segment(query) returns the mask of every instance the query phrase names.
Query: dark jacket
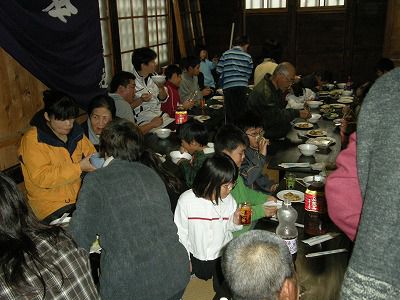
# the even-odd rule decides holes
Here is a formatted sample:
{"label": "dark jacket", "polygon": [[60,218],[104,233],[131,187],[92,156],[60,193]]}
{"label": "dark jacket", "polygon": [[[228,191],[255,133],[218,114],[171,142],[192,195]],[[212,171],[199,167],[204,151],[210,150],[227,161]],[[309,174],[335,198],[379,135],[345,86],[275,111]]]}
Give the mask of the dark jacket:
{"label": "dark jacket", "polygon": [[299,111],[294,109],[285,109],[286,103],[283,102],[282,97],[282,92],[274,86],[269,77],[264,77],[254,88],[249,97],[247,104],[247,109],[263,120],[263,127],[265,131],[265,136],[271,139],[285,137],[291,128],[290,122],[295,118],[299,116]]}

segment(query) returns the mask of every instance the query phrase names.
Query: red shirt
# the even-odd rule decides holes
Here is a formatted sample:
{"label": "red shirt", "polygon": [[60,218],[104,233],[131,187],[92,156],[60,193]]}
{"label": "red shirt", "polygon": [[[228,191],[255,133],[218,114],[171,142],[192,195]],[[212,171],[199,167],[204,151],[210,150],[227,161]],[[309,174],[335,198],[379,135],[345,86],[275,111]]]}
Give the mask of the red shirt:
{"label": "red shirt", "polygon": [[169,81],[167,81],[165,85],[167,88],[167,92],[169,96],[168,100],[164,103],[161,104],[161,110],[166,113],[172,118],[174,118],[177,107],[180,103],[180,97],[178,89],[179,88]]}

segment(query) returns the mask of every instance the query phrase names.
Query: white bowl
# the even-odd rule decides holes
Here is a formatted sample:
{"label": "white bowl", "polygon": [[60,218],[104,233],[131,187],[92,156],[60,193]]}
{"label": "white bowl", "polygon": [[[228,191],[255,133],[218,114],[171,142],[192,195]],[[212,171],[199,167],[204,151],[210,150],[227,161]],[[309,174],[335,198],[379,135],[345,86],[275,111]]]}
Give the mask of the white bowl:
{"label": "white bowl", "polygon": [[298,146],[298,147],[301,153],[305,156],[310,156],[314,155],[318,147],[316,145],[308,144],[302,144]]}
{"label": "white bowl", "polygon": [[157,84],[164,84],[166,80],[166,77],[163,75],[155,75],[151,76],[152,80]]}
{"label": "white bowl", "polygon": [[171,132],[171,130],[166,128],[161,128],[154,131],[154,133],[161,139],[165,139],[169,137]]}
{"label": "white bowl", "polygon": [[342,92],[342,96],[351,96],[353,94],[353,90],[345,90]]}
{"label": "white bowl", "polygon": [[319,114],[313,114],[315,113],[311,114],[311,118],[307,120],[311,123],[317,123],[318,121],[321,117],[321,115]]}
{"label": "white bowl", "polygon": [[190,160],[192,157],[189,153],[185,152],[181,153],[180,151],[172,151],[171,153],[170,151],[170,156],[173,162],[176,164],[182,159],[185,159]]}
{"label": "white bowl", "polygon": [[312,183],[310,182],[316,181],[320,182],[325,183],[326,178],[323,176],[317,175],[313,175],[315,176],[308,176],[303,178],[302,180],[306,186],[307,187]]}
{"label": "white bowl", "polygon": [[346,83],[338,83],[337,86],[339,89],[344,89],[346,85]]}
{"label": "white bowl", "polygon": [[320,101],[307,101],[308,106],[313,109],[317,108],[324,103]]}
{"label": "white bowl", "polygon": [[334,84],[328,84],[330,83],[326,84],[325,83],[325,87],[329,90],[332,90],[334,88]]}

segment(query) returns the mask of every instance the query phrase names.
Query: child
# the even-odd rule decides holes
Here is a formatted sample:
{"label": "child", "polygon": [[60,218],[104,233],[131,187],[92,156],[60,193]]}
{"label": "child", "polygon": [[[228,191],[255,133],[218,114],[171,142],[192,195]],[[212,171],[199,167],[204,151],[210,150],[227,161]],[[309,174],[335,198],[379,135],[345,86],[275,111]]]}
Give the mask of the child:
{"label": "child", "polygon": [[235,201],[230,194],[236,182],[238,175],[238,169],[234,162],[228,157],[224,155],[217,155],[206,160],[198,172],[194,180],[192,189],[183,193],[179,199],[175,212],[174,220],[178,229],[178,234],[180,242],[184,245],[190,257],[190,264],[191,272],[201,279],[207,280],[213,277],[213,286],[216,293],[214,299],[218,299],[222,296],[229,296],[222,286],[223,278],[220,264],[221,250],[233,237],[231,232],[243,228],[239,223],[239,210]]}
{"label": "child", "polygon": [[265,163],[266,165],[267,145],[269,144],[269,140],[264,138],[263,133],[262,122],[258,117],[248,113],[240,122],[240,127],[246,134],[249,140],[249,147],[246,148],[244,160],[240,167],[240,175],[243,177],[245,185],[255,190],[262,192],[270,193],[275,191],[278,185],[273,183],[262,173]]}
{"label": "child", "polygon": [[[248,230],[255,225],[255,221],[263,217],[272,217],[277,211],[276,207],[264,206],[263,204],[267,201],[276,201],[275,197],[259,192],[252,190],[245,185],[243,178],[239,175],[236,186],[232,189],[232,195],[238,204],[245,202],[249,202],[252,206],[252,224],[243,226],[243,230],[235,232],[235,237]],[[245,151],[249,143],[249,140],[246,134],[234,125],[229,124],[222,127],[220,129],[216,135],[215,140],[215,153],[223,153],[231,157],[239,169],[245,158]]]}
{"label": "child", "polygon": [[186,100],[181,103],[179,92],[179,87],[182,79],[181,77],[182,71],[180,67],[176,65],[168,65],[164,73],[166,78],[166,82],[165,87],[167,88],[168,100],[161,104],[161,110],[166,113],[171,117],[174,118],[178,105],[182,105],[185,110],[192,108],[195,102],[191,100]]}
{"label": "child", "polygon": [[192,155],[192,159],[190,161],[185,159],[180,160],[179,164],[183,170],[185,181],[188,187],[192,187],[193,181],[198,171],[207,157],[203,150],[207,147],[208,139],[208,133],[207,129],[204,124],[199,123],[195,122],[187,122],[180,130],[179,135],[181,139],[181,145],[180,152],[187,152]]}
{"label": "child", "polygon": [[[218,62],[217,59],[213,59],[211,62],[208,58],[208,52],[205,48],[201,48],[199,53],[200,61],[200,72],[203,74],[204,78],[204,82],[203,86],[212,88],[214,91],[215,87],[215,81],[213,76],[212,71],[216,69],[216,66]],[[202,88],[202,86],[199,87]]]}
{"label": "child", "polygon": [[312,90],[308,88],[304,88],[301,80],[299,81],[294,83],[291,88],[290,93],[287,94],[286,99],[287,103],[286,108],[291,108],[300,110],[305,108],[305,105],[307,101],[316,99],[315,98],[315,94]]}

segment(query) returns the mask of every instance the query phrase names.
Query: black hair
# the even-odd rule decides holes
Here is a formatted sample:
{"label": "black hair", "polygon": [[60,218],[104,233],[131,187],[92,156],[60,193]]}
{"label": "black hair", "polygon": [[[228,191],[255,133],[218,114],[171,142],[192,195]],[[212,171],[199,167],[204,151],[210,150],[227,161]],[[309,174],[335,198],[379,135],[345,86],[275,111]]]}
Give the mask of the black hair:
{"label": "black hair", "polygon": [[192,56],[188,56],[182,60],[181,64],[183,68],[183,69],[188,70],[189,68],[190,67],[195,68],[197,64],[198,66],[200,63],[200,59],[198,57]]}
{"label": "black hair", "polygon": [[302,80],[297,80],[299,81],[294,82],[291,87],[294,95],[297,97],[303,96],[304,94],[304,88]]}
{"label": "black hair", "polygon": [[132,63],[136,71],[140,71],[141,70],[141,66],[142,64],[146,64],[146,65],[151,61],[156,59],[157,55],[155,51],[147,47],[142,47],[144,48],[139,48],[134,50],[132,54]]}
{"label": "black hair", "polygon": [[129,121],[124,119],[117,119],[110,122],[104,129],[100,137],[100,155],[104,158],[106,153],[109,156],[120,159],[130,161],[137,161],[143,163],[157,172],[167,187],[175,192],[179,192],[181,185],[181,181],[164,167],[158,156],[154,154],[151,150],[144,147],[144,143],[143,136],[140,130],[136,125]]}
{"label": "black hair", "polygon": [[236,149],[241,145],[248,147],[249,143],[249,140],[246,134],[240,129],[234,125],[228,124],[221,127],[216,134],[215,139],[214,145],[216,153],[223,153],[224,150],[230,152]]}
{"label": "black hair", "polygon": [[110,91],[111,93],[115,93],[117,90],[119,86],[127,87],[128,83],[129,85],[130,80],[134,80],[133,81],[136,79],[133,73],[128,72],[124,71],[119,71],[121,72],[116,73],[113,77],[110,84]]}
{"label": "black hair", "polygon": [[114,100],[109,96],[106,94],[102,95],[99,95],[94,97],[89,104],[88,108],[88,112],[87,110],[89,116],[92,114],[94,109],[99,108],[104,108],[108,109],[111,113],[112,117],[112,119],[114,119],[116,115],[116,109]]}
{"label": "black hair", "polygon": [[316,72],[315,71],[315,76],[319,76],[320,77],[322,82],[332,82],[333,75],[331,71],[327,70],[320,70]]}
{"label": "black hair", "polygon": [[252,112],[251,111],[247,111],[238,121],[238,126],[245,134],[247,130],[253,128],[263,127],[263,123],[261,117],[260,117]]}
{"label": "black hair", "polygon": [[196,122],[188,122],[181,127],[179,134],[180,139],[185,141],[188,143],[194,141],[198,143],[202,146],[203,146],[207,145],[208,141],[208,132],[207,127],[203,124]]}
{"label": "black hair", "polygon": [[382,57],[377,63],[375,67],[375,69],[376,71],[387,72],[393,69],[394,68],[394,64],[392,60],[388,59],[389,58]]}
{"label": "black hair", "polygon": [[[25,274],[26,270],[38,277],[43,287],[43,299],[46,298],[46,283],[41,274],[41,270],[45,268],[52,272],[54,276],[60,276],[62,285],[64,281],[64,277],[61,269],[53,265],[49,258],[41,257],[36,244],[38,237],[48,240],[52,246],[57,247],[58,238],[62,237],[67,238],[64,232],[59,226],[47,226],[40,223],[34,215],[30,208],[26,203],[23,195],[13,180],[4,174],[0,172],[0,265],[2,274],[5,282],[10,288],[22,290],[32,288],[29,283]],[[29,267],[27,261],[33,261],[34,267]]]}
{"label": "black hair", "polygon": [[43,92],[44,110],[48,115],[49,117],[53,117],[57,120],[61,120],[74,119],[78,117],[79,113],[79,107],[71,97],[64,93],[59,91],[53,90],[47,90]]}
{"label": "black hair", "polygon": [[264,43],[262,48],[263,58],[269,58],[273,59],[276,63],[280,63],[281,61],[283,50],[282,46],[278,41],[271,39],[267,39]]}
{"label": "black hair", "polygon": [[197,197],[201,197],[210,200],[212,200],[214,204],[218,205],[220,198],[220,190],[222,185],[228,183],[236,181],[238,176],[238,168],[233,160],[229,156],[222,154],[218,155],[218,154],[214,156],[205,160],[202,166],[197,173],[194,179],[192,189],[194,193]]}
{"label": "black hair", "polygon": [[182,74],[182,69],[177,65],[173,64],[166,66],[164,73],[166,77],[166,80],[168,80],[172,78],[173,74],[177,74],[178,75]]}
{"label": "black hair", "polygon": [[248,36],[244,35],[245,36],[239,36],[234,39],[233,44],[235,46],[244,46],[248,44],[250,44],[250,40],[249,40]]}

